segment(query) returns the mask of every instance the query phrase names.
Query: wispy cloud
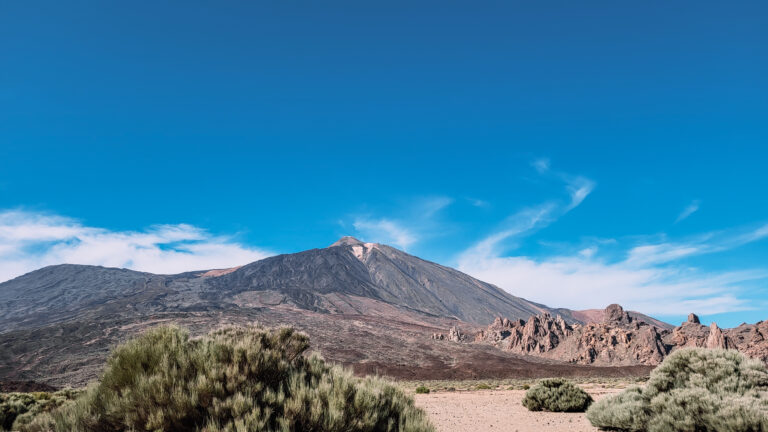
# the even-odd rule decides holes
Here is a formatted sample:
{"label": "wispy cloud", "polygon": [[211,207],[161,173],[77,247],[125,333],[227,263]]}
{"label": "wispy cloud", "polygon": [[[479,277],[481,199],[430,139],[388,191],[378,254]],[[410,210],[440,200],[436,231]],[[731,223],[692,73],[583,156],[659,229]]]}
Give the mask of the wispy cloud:
{"label": "wispy cloud", "polygon": [[472,198],[468,198],[466,199],[472,206],[482,208],[486,208],[490,207],[490,203],[487,201],[480,199]]}
{"label": "wispy cloud", "polygon": [[700,209],[700,200],[694,200],[679,214],[675,222],[678,223],[687,218]]}
{"label": "wispy cloud", "polygon": [[364,239],[376,242],[399,246],[402,249],[406,250],[419,239],[418,236],[397,222],[387,219],[377,219],[357,218],[353,223],[354,229],[361,234]]}
{"label": "wispy cloud", "polygon": [[550,167],[550,160],[547,158],[539,158],[531,162],[531,166],[534,167],[539,174],[543,174],[549,171]]}
{"label": "wispy cloud", "polygon": [[[382,216],[369,213],[353,215],[351,224],[356,233],[362,240],[397,246],[405,250],[426,238],[437,235],[441,212],[455,202],[454,198],[443,196],[433,196],[429,197],[419,197],[399,206],[391,215]],[[344,220],[340,221],[342,226],[347,226]]]}
{"label": "wispy cloud", "polygon": [[586,178],[578,176],[576,177],[571,177],[567,176],[563,179],[567,182],[567,190],[569,191],[571,199],[570,203],[566,209],[568,211],[580,205],[584,200],[594,189],[596,184],[592,181]]}
{"label": "wispy cloud", "polygon": [[768,225],[755,228],[744,228],[704,234],[683,241],[636,244],[629,247],[624,258],[617,261],[600,257],[596,246],[576,251],[572,254],[538,258],[523,256],[502,256],[473,248],[462,255],[459,264],[460,269],[478,278],[495,284],[516,295],[554,306],[582,309],[606,306],[598,303],[620,303],[626,307],[654,314],[678,314],[690,312],[709,314],[745,310],[755,306],[742,296],[748,284],[758,280],[768,279],[768,270],[762,268],[720,272],[707,272],[684,264],[681,260],[694,256],[728,250],[768,236]]}
{"label": "wispy cloud", "polygon": [[502,225],[502,229],[486,237],[474,245],[467,253],[471,254],[490,255],[500,251],[500,246],[505,240],[531,232],[540,227],[549,224],[554,218],[554,214],[557,209],[557,205],[553,203],[545,203],[537,206],[525,208],[507,218]]}
{"label": "wispy cloud", "polygon": [[650,242],[634,246],[628,250],[626,261],[628,265],[638,266],[663,264],[694,256],[708,254],[730,250],[761,239],[768,237],[768,224],[759,226],[743,227],[731,229],[704,233],[677,241],[670,241]]}
{"label": "wispy cloud", "polygon": [[436,213],[442,210],[450,205],[454,202],[454,199],[449,197],[432,197],[425,199],[421,200],[417,205],[418,211],[422,218],[429,218],[433,217]]}
{"label": "wispy cloud", "polygon": [[552,177],[562,182],[568,195],[568,200],[553,200],[524,208],[506,218],[500,225],[495,232],[487,236],[464,253],[471,255],[490,255],[500,252],[505,242],[514,238],[531,233],[548,225],[580,205],[595,188],[596,183],[586,177],[576,176],[561,172],[552,170],[549,159],[543,158],[532,161],[531,165],[542,175]]}
{"label": "wispy cloud", "polygon": [[157,273],[176,273],[186,271],[230,267],[249,263],[269,256],[270,252],[245,246],[223,236],[215,236],[200,228],[188,224],[156,225],[141,231],[115,231],[97,227],[85,226],[76,220],[62,216],[26,211],[1,211],[0,216],[0,282],[44,266],[64,263],[97,265],[126,268]]}
{"label": "wispy cloud", "polygon": [[[751,307],[750,303],[741,296],[746,285],[768,278],[768,269],[754,269],[720,272],[706,272],[686,265],[683,260],[696,256],[724,251],[768,237],[768,224],[706,233],[670,242],[663,234],[654,240],[634,238],[620,242],[613,241],[604,253],[596,241],[589,245],[581,244],[554,255],[539,257],[506,255],[525,237],[549,225],[583,203],[596,187],[595,182],[585,177],[554,170],[549,159],[543,158],[532,161],[531,165],[543,178],[556,179],[563,185],[569,199],[551,200],[525,208],[510,216],[497,229],[460,254],[458,260],[459,269],[503,288],[513,294],[551,305],[578,309],[600,307],[617,301],[628,307],[650,313],[675,314],[691,311],[706,314],[737,311]],[[678,217],[678,222],[688,217],[699,209],[700,202],[696,199]]]}

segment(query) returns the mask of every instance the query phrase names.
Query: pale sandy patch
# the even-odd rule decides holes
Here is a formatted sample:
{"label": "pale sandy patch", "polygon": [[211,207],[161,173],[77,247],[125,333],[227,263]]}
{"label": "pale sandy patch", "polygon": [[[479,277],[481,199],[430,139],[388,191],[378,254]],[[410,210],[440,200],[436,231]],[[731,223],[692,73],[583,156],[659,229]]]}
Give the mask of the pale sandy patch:
{"label": "pale sandy patch", "polygon": [[[442,392],[415,395],[416,405],[424,409],[439,432],[491,431],[496,432],[591,432],[599,430],[590,424],[583,413],[553,413],[528,411],[521,403],[525,390],[481,390],[471,391]],[[623,390],[583,386],[596,400],[608,394],[614,394]]]}

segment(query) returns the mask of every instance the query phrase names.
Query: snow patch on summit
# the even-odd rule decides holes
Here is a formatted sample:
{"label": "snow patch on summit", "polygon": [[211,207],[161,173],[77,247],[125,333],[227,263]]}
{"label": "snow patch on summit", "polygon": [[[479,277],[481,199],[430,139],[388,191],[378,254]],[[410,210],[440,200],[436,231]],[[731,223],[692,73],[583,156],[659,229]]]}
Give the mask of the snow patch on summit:
{"label": "snow patch on summit", "polygon": [[359,244],[351,246],[352,253],[358,260],[363,261],[365,256],[369,253],[369,251],[377,246],[375,243],[365,243],[363,244]]}

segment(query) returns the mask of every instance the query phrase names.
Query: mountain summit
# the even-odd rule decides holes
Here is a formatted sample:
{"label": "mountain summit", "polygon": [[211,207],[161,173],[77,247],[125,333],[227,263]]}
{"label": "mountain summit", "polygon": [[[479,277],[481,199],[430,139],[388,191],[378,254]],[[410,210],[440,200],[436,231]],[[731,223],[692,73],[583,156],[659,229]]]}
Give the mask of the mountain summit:
{"label": "mountain summit", "polygon": [[341,246],[345,246],[364,245],[365,243],[352,236],[344,236],[330,246],[330,247]]}

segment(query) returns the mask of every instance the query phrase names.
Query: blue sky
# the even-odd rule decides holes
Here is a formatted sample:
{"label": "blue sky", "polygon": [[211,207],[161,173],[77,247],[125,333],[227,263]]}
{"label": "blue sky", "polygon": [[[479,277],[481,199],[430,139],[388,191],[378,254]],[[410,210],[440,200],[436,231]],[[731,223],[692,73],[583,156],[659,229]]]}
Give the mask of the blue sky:
{"label": "blue sky", "polygon": [[411,253],[461,269],[526,298],[564,307],[602,307],[613,301],[675,321],[693,310],[725,326],[768,318],[768,174],[768,33],[764,25],[766,2],[511,2],[389,2],[377,5],[354,2],[293,3],[289,2],[117,2],[4,2],[0,8],[0,278],[6,279],[46,264],[72,262],[122,266],[157,272],[238,265],[272,254],[326,246],[344,234],[402,247]]}

